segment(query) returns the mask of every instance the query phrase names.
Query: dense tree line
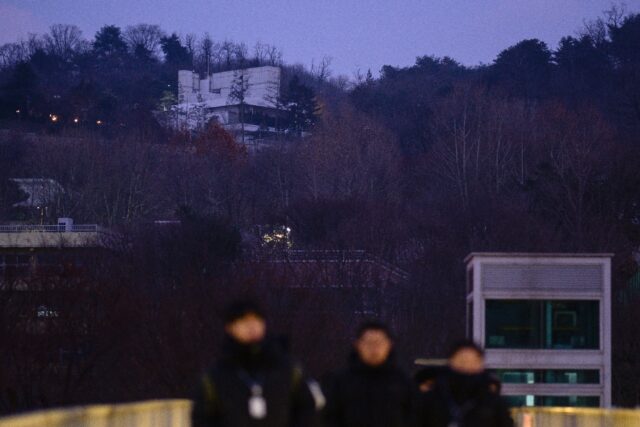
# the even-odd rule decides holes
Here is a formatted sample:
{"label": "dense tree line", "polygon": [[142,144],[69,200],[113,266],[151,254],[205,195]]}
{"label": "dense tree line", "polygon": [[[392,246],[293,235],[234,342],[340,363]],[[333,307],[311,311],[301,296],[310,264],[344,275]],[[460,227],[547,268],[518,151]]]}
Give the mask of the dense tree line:
{"label": "dense tree line", "polygon": [[[164,255],[180,264],[188,253],[203,263],[186,263],[177,272],[137,269],[137,265],[164,265],[172,262],[142,260],[109,277],[117,284],[138,277],[141,284],[167,283],[149,293],[159,300],[154,320],[147,321],[144,343],[157,354],[169,342],[189,354],[190,344],[205,342],[210,330],[175,331],[176,324],[194,325],[231,290],[253,283],[246,270],[225,267],[261,247],[251,230],[261,224],[290,226],[295,247],[310,249],[363,249],[410,272],[410,298],[403,300],[403,309],[410,315],[402,326],[402,349],[407,356],[440,355],[448,343],[464,333],[464,257],[471,251],[614,252],[614,403],[637,406],[640,368],[637,358],[638,331],[627,326],[636,322],[639,295],[633,286],[640,230],[640,16],[613,9],[602,18],[586,25],[578,35],[563,38],[555,50],[536,39],[524,40],[502,51],[490,65],[467,67],[450,58],[420,56],[412,67],[383,67],[377,79],[369,72],[347,86],[344,79],[330,77],[327,60],[310,70],[283,64],[282,54],[272,46],[257,45],[252,56],[242,44],[165,33],[155,26],[103,27],[89,43],[71,26],[52,27],[50,34],[0,48],[1,115],[9,128],[51,131],[51,108],[68,118],[80,110],[88,126],[78,130],[70,122],[53,130],[56,134],[33,137],[17,131],[8,133],[0,145],[2,217],[9,220],[19,214],[8,207],[21,195],[6,179],[17,176],[54,178],[65,188],[50,213],[140,234],[153,219],[199,218],[229,232],[194,229],[193,236],[214,235],[216,242],[237,242],[221,248],[165,244],[183,250]],[[175,91],[176,70],[186,65],[204,73],[246,65],[275,64],[283,66],[290,92],[314,90],[317,109],[310,137],[291,137],[251,155],[221,128],[212,125],[199,135],[161,130],[151,114],[168,92]],[[285,319],[303,319],[300,309],[314,307],[312,291],[304,298],[283,303],[276,320],[295,336],[294,346],[306,358],[331,360],[332,351],[299,332],[306,327],[317,328],[323,319],[308,318],[295,327]],[[192,373],[201,361],[195,355],[179,367],[165,354],[162,364],[135,362],[176,378]],[[182,395],[184,385],[167,378],[165,395]],[[197,300],[201,305],[190,320],[179,319]],[[330,297],[323,297],[321,304],[340,306]],[[191,298],[170,289],[195,291]],[[335,332],[345,338],[349,327],[340,327]],[[108,131],[95,124],[97,119],[109,124]],[[127,397],[147,396],[134,390]]]}
{"label": "dense tree line", "polygon": [[230,41],[214,42],[208,34],[198,37],[191,34],[181,38],[175,33],[167,34],[158,25],[140,24],[123,29],[112,25],[103,26],[91,40],[86,40],[77,26],[57,24],[51,27],[49,33],[40,36],[33,34],[25,40],[0,46],[0,120],[14,126],[26,123],[31,129],[38,123],[50,132],[73,131],[78,134],[98,131],[109,138],[119,134],[136,134],[138,138],[158,138],[158,124],[153,115],[154,110],[161,110],[177,100],[177,77],[179,69],[192,69],[200,73],[203,78],[208,73],[266,65],[283,66],[282,93],[273,95],[287,108],[292,105],[291,115],[294,129],[301,127],[299,112],[293,107],[313,99],[316,90],[336,92],[335,85],[329,83],[328,64],[308,70],[301,65],[289,66],[283,63],[282,54],[275,46],[257,42],[252,51],[244,44]]}

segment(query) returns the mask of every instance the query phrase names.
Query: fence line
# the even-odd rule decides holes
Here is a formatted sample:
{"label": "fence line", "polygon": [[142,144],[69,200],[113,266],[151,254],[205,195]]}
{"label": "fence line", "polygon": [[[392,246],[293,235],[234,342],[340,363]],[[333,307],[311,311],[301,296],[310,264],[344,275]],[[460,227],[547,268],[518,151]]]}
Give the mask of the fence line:
{"label": "fence line", "polygon": [[41,225],[22,224],[18,225],[0,225],[0,233],[9,233],[32,232],[52,232],[57,233],[70,232],[97,232],[99,227],[95,224],[83,224],[73,225],[69,227],[65,225]]}

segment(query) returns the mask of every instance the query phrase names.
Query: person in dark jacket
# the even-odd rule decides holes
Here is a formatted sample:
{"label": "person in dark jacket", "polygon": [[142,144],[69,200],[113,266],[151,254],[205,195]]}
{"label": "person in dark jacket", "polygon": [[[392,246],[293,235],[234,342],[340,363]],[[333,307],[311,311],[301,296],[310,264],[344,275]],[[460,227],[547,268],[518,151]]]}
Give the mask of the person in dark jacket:
{"label": "person in dark jacket", "polygon": [[317,410],[323,405],[323,397],[318,386],[306,379],[303,370],[288,357],[281,342],[267,337],[265,316],[258,306],[250,302],[237,302],[230,306],[225,317],[225,342],[222,356],[213,369],[203,375],[197,387],[192,413],[193,427],[307,427],[313,425]]}
{"label": "person in dark jacket", "polygon": [[455,345],[449,354],[447,368],[436,381],[433,391],[423,394],[421,401],[423,406],[420,427],[513,427],[513,421],[510,415],[508,407],[502,398],[490,388],[491,378],[484,370],[484,351],[472,341],[464,341]]}
{"label": "person in dark jacket", "polygon": [[382,323],[368,322],[360,328],[354,343],[354,351],[351,356],[347,369],[329,378],[326,385],[327,404],[324,413],[324,419],[327,427],[406,427],[412,424],[415,399],[415,388],[411,380],[395,364],[393,358],[393,344],[389,330]]}
{"label": "person in dark jacket", "polygon": [[420,393],[425,393],[430,392],[434,388],[437,378],[440,376],[443,369],[441,366],[426,366],[417,371],[414,375],[414,380],[419,389]]}

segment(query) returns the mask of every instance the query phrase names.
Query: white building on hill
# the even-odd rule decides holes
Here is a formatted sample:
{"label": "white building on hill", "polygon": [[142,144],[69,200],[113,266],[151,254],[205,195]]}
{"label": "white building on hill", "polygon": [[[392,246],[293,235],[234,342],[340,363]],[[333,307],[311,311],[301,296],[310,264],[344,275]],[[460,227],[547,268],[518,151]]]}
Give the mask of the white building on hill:
{"label": "white building on hill", "polygon": [[278,105],[280,90],[281,71],[279,67],[269,66],[258,67],[214,73],[202,80],[198,73],[188,70],[179,70],[178,75],[178,103],[173,110],[175,118],[169,124],[174,127],[180,127],[193,130],[204,127],[210,120],[215,120],[228,130],[236,133],[243,132],[243,139],[249,140],[257,139],[276,132],[279,127],[279,122],[284,116],[284,111]]}

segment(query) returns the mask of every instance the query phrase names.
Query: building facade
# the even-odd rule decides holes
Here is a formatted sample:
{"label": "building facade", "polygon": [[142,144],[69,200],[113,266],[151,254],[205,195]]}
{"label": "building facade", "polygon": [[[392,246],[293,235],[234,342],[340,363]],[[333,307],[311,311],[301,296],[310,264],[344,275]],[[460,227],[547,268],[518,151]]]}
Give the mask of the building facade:
{"label": "building facade", "polygon": [[279,67],[269,66],[258,67],[214,73],[201,80],[199,74],[190,70],[179,70],[178,75],[178,103],[173,109],[167,122],[169,126],[193,130],[204,128],[209,122],[214,121],[237,136],[242,133],[241,142],[260,140],[274,135],[281,129],[285,115],[284,109],[279,105],[280,95],[281,71]]}
{"label": "building facade", "polygon": [[178,76],[178,97],[179,103],[187,103],[194,104],[203,102],[212,107],[220,107],[237,104],[237,100],[232,94],[233,89],[239,89],[240,84],[244,85],[244,97],[247,104],[269,108],[275,108],[277,98],[280,92],[280,68],[272,66],[257,67],[214,73],[202,80],[198,73],[188,70],[180,70]]}
{"label": "building facade", "polygon": [[611,406],[611,254],[550,254],[472,253],[466,258],[467,284],[467,335],[485,348],[487,368],[495,372],[503,383],[503,393],[514,406]]}

